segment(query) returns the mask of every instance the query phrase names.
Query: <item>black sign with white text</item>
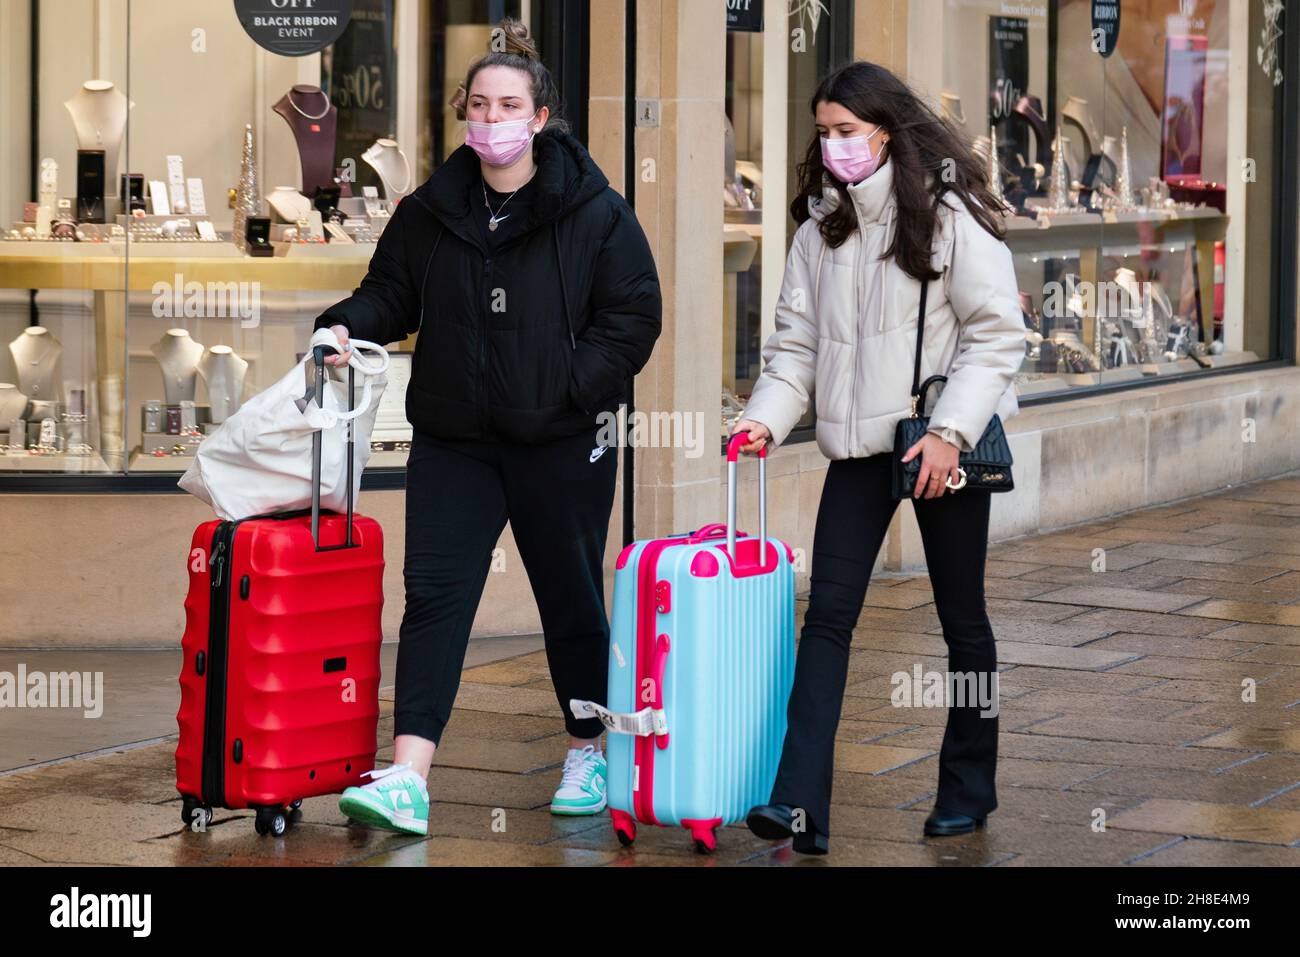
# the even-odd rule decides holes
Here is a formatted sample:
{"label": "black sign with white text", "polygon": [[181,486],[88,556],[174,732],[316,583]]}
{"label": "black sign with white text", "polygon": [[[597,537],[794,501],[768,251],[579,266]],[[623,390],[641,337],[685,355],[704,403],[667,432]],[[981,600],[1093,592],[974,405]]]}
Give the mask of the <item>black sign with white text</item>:
{"label": "black sign with white text", "polygon": [[294,57],[315,53],[337,40],[351,19],[351,0],[234,0],[236,15],[244,31],[261,47],[279,55]]}
{"label": "black sign with white text", "polygon": [[1117,0],[1093,0],[1091,7],[1092,37],[1092,49],[1103,57],[1109,57],[1114,50],[1118,42],[1120,23],[1121,3]]}

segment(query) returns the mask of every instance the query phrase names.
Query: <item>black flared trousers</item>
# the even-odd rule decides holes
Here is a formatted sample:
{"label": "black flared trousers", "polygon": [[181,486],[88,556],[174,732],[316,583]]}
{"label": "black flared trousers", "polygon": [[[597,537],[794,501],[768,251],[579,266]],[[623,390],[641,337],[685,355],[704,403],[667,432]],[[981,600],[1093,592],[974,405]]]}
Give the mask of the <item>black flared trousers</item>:
{"label": "black flared trousers", "polygon": [[[788,708],[788,727],[771,801],[803,809],[813,829],[828,836],[836,735],[848,670],[852,632],[858,622],[873,566],[898,503],[890,496],[892,452],[830,462],[815,526],[809,602],[798,649],[793,689]],[[984,580],[991,492],[968,487],[934,499],[913,499],[936,605],[948,651],[948,672],[982,675],[987,688],[995,688],[996,648],[985,607]],[[990,717],[973,701],[965,707],[950,707],[940,754],[937,807],[978,818],[996,808],[995,781],[998,727],[995,710]]]}

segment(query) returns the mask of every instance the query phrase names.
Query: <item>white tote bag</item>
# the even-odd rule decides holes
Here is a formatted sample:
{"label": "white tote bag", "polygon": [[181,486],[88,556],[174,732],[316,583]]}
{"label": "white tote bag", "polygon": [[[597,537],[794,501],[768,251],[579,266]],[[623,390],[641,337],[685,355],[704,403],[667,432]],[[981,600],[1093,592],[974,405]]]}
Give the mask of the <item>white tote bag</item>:
{"label": "white tote bag", "polygon": [[[274,385],[253,397],[199,444],[195,460],[177,484],[212,506],[222,520],[235,520],[268,513],[312,507],[312,436],[321,431],[321,508],[343,513],[347,506],[347,432],[350,421],[354,431],[353,502],[358,496],[362,472],[370,454],[370,440],[389,363],[387,351],[375,343],[351,338],[352,355],[348,364],[355,369],[360,395],[349,414],[346,372],[339,368],[343,381],[335,381],[327,365],[324,403],[316,404],[313,353],[318,344],[342,352],[336,336],[328,328],[314,331],[306,357]],[[378,353],[378,360],[362,359],[361,350]]]}

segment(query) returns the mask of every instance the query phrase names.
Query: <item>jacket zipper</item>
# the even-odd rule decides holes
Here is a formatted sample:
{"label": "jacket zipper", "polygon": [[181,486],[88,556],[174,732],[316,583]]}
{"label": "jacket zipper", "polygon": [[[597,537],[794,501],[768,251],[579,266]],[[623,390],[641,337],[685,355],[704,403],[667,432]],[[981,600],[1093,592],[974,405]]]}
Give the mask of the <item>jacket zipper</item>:
{"label": "jacket zipper", "polygon": [[216,807],[225,807],[225,784],[224,775],[226,704],[228,666],[230,583],[233,575],[229,566],[238,522],[222,521],[214,533],[210,566],[210,598],[205,701],[205,713],[202,770],[202,796],[205,804]]}
{"label": "jacket zipper", "polygon": [[486,341],[488,333],[487,313],[490,308],[490,292],[487,283],[492,263],[491,252],[484,256],[480,318],[480,339],[478,384],[480,428],[486,433],[488,426],[487,397],[488,382],[486,352]]}
{"label": "jacket zipper", "polygon": [[865,244],[865,233],[860,223],[859,225],[854,265],[854,304],[855,326],[850,385],[850,398],[849,409],[845,427],[846,433],[845,446],[851,453],[853,448],[853,428],[856,418],[856,384],[859,372],[859,350],[861,342],[861,303],[860,284],[861,254]]}

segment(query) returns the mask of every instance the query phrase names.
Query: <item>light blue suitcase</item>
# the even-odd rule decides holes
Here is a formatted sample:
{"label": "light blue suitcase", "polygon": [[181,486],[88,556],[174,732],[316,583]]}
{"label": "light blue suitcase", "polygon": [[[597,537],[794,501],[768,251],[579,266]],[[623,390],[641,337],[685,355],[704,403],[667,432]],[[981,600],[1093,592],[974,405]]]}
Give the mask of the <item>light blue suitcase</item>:
{"label": "light blue suitcase", "polygon": [[689,534],[634,542],[623,550],[616,563],[606,706],[574,699],[569,705],[577,717],[599,717],[607,727],[608,801],[616,833],[625,846],[635,841],[636,823],[687,827],[700,853],[716,848],[716,828],[742,820],[753,806],[769,801],[786,729],[786,710],[793,677],[795,654],[795,608],[793,554],[786,543],[766,537],[766,447],[759,456],[760,537],[736,532],[736,456],[746,437],[742,432],[728,448],[728,524],[713,524]]}

